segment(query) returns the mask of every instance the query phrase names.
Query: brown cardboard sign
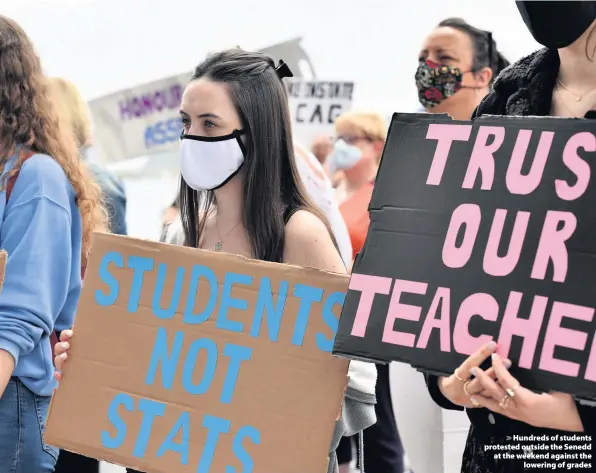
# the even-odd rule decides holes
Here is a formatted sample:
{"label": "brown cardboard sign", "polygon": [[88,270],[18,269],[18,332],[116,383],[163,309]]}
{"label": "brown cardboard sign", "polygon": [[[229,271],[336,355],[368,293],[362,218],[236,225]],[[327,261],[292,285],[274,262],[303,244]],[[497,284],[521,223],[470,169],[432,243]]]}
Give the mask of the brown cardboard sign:
{"label": "brown cardboard sign", "polygon": [[328,461],[328,451],[347,381],[348,360],[332,356],[331,351],[349,277],[317,270],[246,259],[238,256],[138,240],[114,235],[96,234],[76,318],[75,333],[63,379],[53,398],[44,439],[48,444],[150,473],[325,473]]}

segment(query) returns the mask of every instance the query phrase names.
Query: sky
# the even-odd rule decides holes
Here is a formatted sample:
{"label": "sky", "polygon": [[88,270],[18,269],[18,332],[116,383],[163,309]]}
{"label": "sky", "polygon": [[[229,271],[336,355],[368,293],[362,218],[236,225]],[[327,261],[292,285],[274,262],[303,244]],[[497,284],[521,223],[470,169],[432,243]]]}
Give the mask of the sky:
{"label": "sky", "polygon": [[228,0],[220,1],[198,0],[0,0],[0,11],[20,23],[33,40],[48,75],[67,77],[78,86],[88,100],[125,88],[191,70],[208,51],[239,45],[246,49],[259,48],[297,36],[303,36],[302,45],[310,55],[320,79],[355,81],[354,107],[373,109],[388,115],[395,111],[411,111],[418,108],[413,76],[417,65],[418,49],[425,35],[443,18],[461,16],[476,27],[492,31],[499,48],[510,60],[516,60],[539,47],[527,31],[512,0],[417,0],[301,0]]}

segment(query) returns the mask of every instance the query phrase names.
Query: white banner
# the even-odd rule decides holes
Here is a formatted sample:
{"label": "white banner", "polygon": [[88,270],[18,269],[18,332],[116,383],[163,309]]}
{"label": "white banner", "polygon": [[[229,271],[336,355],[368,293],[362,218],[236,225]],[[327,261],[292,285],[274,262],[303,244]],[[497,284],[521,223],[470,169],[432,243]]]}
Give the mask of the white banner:
{"label": "white banner", "polygon": [[179,110],[182,93],[191,73],[171,77],[122,91],[90,102],[89,104],[94,124],[94,141],[104,161],[110,162],[159,152],[174,151],[178,145],[181,129]]}
{"label": "white banner", "polygon": [[[178,140],[182,129],[179,116],[179,107],[183,91],[192,73],[188,72],[121,91],[89,102],[94,126],[94,142],[102,161],[110,163],[136,157],[165,152],[176,153],[179,145]],[[290,67],[295,77],[310,76],[314,77],[315,73],[309,58],[300,44],[301,38],[295,38],[260,50],[275,60],[283,59]]]}
{"label": "white banner", "polygon": [[317,80],[288,79],[286,83],[293,127],[293,138],[309,148],[316,136],[326,134],[334,136],[334,123],[338,116],[350,109],[353,101],[354,82],[329,81]]}

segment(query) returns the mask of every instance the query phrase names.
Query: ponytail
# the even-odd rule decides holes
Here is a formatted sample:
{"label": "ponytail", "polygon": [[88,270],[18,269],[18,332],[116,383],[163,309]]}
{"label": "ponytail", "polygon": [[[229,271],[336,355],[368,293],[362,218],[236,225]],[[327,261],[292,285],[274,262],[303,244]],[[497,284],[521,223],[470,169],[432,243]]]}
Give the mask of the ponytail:
{"label": "ponytail", "polygon": [[438,27],[450,27],[467,34],[470,38],[474,47],[473,70],[478,71],[488,66],[492,71],[491,85],[500,72],[510,64],[508,60],[498,51],[497,44],[493,38],[492,32],[479,29],[471,25],[461,18],[449,18],[439,23]]}

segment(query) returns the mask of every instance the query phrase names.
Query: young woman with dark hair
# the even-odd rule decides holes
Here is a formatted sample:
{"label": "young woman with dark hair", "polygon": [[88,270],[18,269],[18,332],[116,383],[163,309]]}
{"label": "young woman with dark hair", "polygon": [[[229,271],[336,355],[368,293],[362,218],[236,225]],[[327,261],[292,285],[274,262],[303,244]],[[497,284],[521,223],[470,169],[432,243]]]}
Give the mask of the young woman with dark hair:
{"label": "young woman with dark hair", "polygon": [[461,18],[451,18],[441,21],[424,41],[419,54],[419,64],[415,77],[420,102],[429,113],[447,113],[455,119],[469,119],[474,110],[489,91],[492,82],[509,63],[497,50],[497,46],[490,32],[478,29],[469,24]]}
{"label": "young woman with dark hair", "polygon": [[[317,268],[342,273],[346,271],[326,219],[306,196],[296,168],[288,103],[285,89],[272,59],[265,55],[233,49],[212,55],[196,68],[184,92],[180,111],[183,127],[180,153],[181,163],[180,210],[184,235],[181,243],[191,247],[237,254],[250,258]],[[376,374],[374,365],[360,362],[350,362],[350,378],[341,418],[336,427],[330,451],[329,473],[338,471],[334,452],[341,436],[354,434],[374,423],[374,389]],[[67,356],[69,332],[56,347],[56,365],[59,370]]]}

